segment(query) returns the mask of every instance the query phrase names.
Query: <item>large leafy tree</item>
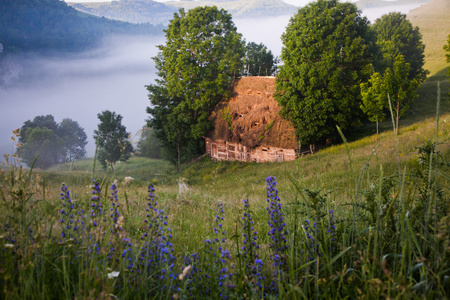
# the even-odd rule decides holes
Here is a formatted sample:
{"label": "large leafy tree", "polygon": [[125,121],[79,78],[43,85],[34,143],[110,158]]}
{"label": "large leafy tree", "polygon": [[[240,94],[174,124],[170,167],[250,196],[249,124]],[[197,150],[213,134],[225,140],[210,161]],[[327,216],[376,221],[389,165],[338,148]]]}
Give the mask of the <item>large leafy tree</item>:
{"label": "large leafy tree", "polygon": [[31,121],[32,120],[27,120],[23,125],[20,130],[20,136],[19,141],[23,143],[24,145],[27,141],[28,137],[26,133],[29,129],[33,129],[37,127],[44,128],[46,128],[54,132],[58,131],[58,125],[56,121],[55,120],[53,115],[49,115],[43,116],[42,114],[41,116],[37,116]]}
{"label": "large leafy tree", "polygon": [[244,74],[248,76],[267,76],[275,74],[278,58],[273,56],[272,52],[262,43],[258,44],[251,42],[246,45]]}
{"label": "large leafy tree", "polygon": [[78,122],[65,118],[59,125],[51,114],[44,116],[36,116],[33,120],[29,120],[24,123],[20,130],[20,136],[19,140],[23,145],[19,150],[24,161],[30,167],[37,156],[35,166],[45,169],[54,164],[60,163],[64,161],[69,161],[84,158],[86,153],[85,149],[87,137],[84,129],[79,126]]}
{"label": "large leafy tree", "polygon": [[283,45],[281,59],[283,63],[277,79],[277,90],[275,97],[282,108],[280,112],[282,116],[293,123],[300,142],[304,144],[310,144],[336,136],[336,125],[344,130],[360,124],[363,116],[360,106],[361,101],[360,84],[366,81],[370,78],[376,45],[374,34],[370,27],[367,18],[362,17],[355,4],[349,3],[341,3],[336,0],[319,0],[299,9],[298,13],[291,19],[282,37]]}
{"label": "large leafy tree", "polygon": [[107,110],[97,115],[100,122],[97,126],[98,130],[94,130],[94,138],[97,142],[97,157],[104,168],[110,166],[114,172],[114,164],[118,161],[127,161],[130,157],[133,151],[133,147],[130,141],[128,140],[130,133],[126,131],[126,127],[122,123],[122,115]]}
{"label": "large leafy tree", "polygon": [[377,36],[377,43],[382,53],[382,58],[375,65],[378,72],[383,73],[389,67],[392,71],[396,58],[400,55],[404,56],[405,62],[410,64],[410,68],[408,78],[411,80],[415,79],[422,83],[425,80],[428,73],[424,68],[424,51],[425,47],[422,41],[422,36],[418,27],[414,27],[409,20],[406,19],[406,15],[398,12],[391,12],[376,20],[373,26]]}
{"label": "large leafy tree", "polygon": [[171,160],[180,166],[181,162],[191,159],[204,151],[203,136],[210,125],[208,118],[216,104],[227,95],[227,89],[234,79],[242,70],[242,60],[245,50],[245,44],[242,40],[242,36],[237,32],[230,15],[224,10],[206,6],[195,8],[186,12],[182,9],[174,16],[165,32],[166,44],[157,46],[160,51],[154,59],[157,70],[158,78],[155,83],[147,86],[151,105],[146,111],[152,116],[148,121],[148,126],[154,129],[156,134]]}
{"label": "large leafy tree", "polygon": [[65,155],[64,159],[67,161],[71,161],[75,159],[80,159],[85,158],[86,154],[85,147],[87,143],[87,136],[83,128],[79,124],[79,123],[68,118],[64,118],[60,123],[58,132],[60,136],[63,141],[63,146],[65,151]]}

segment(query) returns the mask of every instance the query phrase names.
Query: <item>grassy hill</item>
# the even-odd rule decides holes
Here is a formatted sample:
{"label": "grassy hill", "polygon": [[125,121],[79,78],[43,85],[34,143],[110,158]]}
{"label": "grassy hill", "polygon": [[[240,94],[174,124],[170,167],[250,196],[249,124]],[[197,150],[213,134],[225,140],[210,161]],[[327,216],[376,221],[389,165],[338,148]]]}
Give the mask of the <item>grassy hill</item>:
{"label": "grassy hill", "polygon": [[438,74],[439,80],[444,80],[444,76],[445,72],[441,72],[448,66],[445,62],[445,52],[442,47],[445,45],[450,33],[450,1],[444,0],[434,0],[413,10],[408,14],[408,18],[414,26],[418,26],[423,37],[423,41],[425,45],[425,69],[429,69],[431,77]]}

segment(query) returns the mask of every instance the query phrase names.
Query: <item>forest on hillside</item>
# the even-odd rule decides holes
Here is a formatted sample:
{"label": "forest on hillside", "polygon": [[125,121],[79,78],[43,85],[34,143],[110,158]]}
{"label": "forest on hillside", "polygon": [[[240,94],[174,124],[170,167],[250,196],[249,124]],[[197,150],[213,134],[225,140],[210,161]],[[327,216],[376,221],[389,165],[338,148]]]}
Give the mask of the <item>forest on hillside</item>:
{"label": "forest on hillside", "polygon": [[101,18],[83,13],[67,5],[64,1],[52,0],[23,0],[21,1],[0,1],[0,41],[4,52],[18,52],[30,50],[58,50],[71,51],[82,50],[95,45],[104,37],[111,34],[125,34],[129,35],[158,34],[162,33],[162,26],[154,26],[150,24],[134,24]]}

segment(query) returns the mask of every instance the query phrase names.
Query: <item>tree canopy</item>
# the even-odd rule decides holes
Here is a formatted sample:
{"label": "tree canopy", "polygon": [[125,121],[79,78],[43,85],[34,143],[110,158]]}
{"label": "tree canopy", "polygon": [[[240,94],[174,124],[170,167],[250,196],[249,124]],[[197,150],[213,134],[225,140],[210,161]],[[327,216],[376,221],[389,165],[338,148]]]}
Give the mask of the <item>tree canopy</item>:
{"label": "tree canopy", "polygon": [[391,12],[376,20],[373,26],[377,36],[377,43],[382,52],[382,57],[375,66],[377,72],[383,73],[388,67],[392,70],[396,58],[401,54],[404,58],[405,62],[410,65],[410,71],[407,77],[411,80],[416,79],[420,82],[424,81],[428,73],[424,68],[424,51],[425,47],[422,41],[422,36],[418,27],[414,27],[409,20],[406,19],[406,15],[398,12]]}
{"label": "tree canopy", "polygon": [[269,76],[274,74],[276,70],[276,66],[279,58],[273,56],[272,52],[262,43],[258,44],[251,42],[246,45],[246,50],[244,62],[245,62],[244,71],[244,75],[251,76]]}
{"label": "tree canopy", "polygon": [[283,64],[277,77],[277,90],[275,97],[282,108],[280,112],[283,117],[293,123],[300,142],[304,144],[311,144],[336,135],[336,125],[344,130],[361,124],[363,116],[360,106],[361,101],[360,84],[367,81],[370,77],[372,70],[372,65],[376,51],[375,36],[369,25],[368,18],[362,17],[355,4],[349,3],[341,3],[336,0],[319,0],[299,9],[297,14],[291,18],[285,32],[282,36],[283,46],[281,58]]}
{"label": "tree canopy", "polygon": [[142,130],[141,136],[137,146],[138,147],[139,155],[145,157],[156,159],[161,159],[162,157],[162,152],[160,142],[158,138],[157,138],[153,129],[146,127],[145,126]]}
{"label": "tree canopy", "polygon": [[77,158],[83,158],[86,156],[86,152],[85,147],[87,143],[87,136],[83,128],[81,128],[78,122],[72,120],[68,118],[64,118],[61,122],[58,130],[59,134],[63,141],[63,145],[65,150],[65,160],[70,161]]}
{"label": "tree canopy", "polygon": [[86,154],[85,147],[87,143],[87,137],[84,129],[79,126],[78,122],[72,120],[68,118],[63,119],[59,125],[51,114],[44,116],[36,116],[33,120],[29,120],[24,123],[20,130],[20,136],[19,140],[23,145],[19,150],[22,158],[28,166],[32,165],[37,155],[35,166],[45,169],[55,164],[67,161],[84,158]]}
{"label": "tree canopy", "polygon": [[[447,63],[450,63],[450,35],[449,33],[447,43],[443,48],[446,52],[446,57]],[[447,71],[447,74],[450,78],[450,66]],[[449,80],[450,82],[450,79]]]}
{"label": "tree canopy", "polygon": [[385,116],[385,110],[388,104],[387,93],[386,89],[384,88],[383,77],[378,73],[374,73],[370,79],[367,83],[362,83],[361,86],[362,102],[360,106],[363,111],[368,117],[369,121],[376,122],[377,128],[377,134],[376,139],[378,139],[378,124],[384,120]]}
{"label": "tree canopy", "polygon": [[110,166],[114,172],[114,164],[118,161],[127,161],[130,157],[133,151],[133,147],[130,141],[128,140],[130,133],[126,131],[126,127],[122,123],[122,115],[107,110],[97,115],[100,122],[97,126],[98,130],[94,130],[94,138],[97,143],[97,157],[104,168]]}
{"label": "tree canopy", "polygon": [[151,106],[146,109],[151,116],[148,122],[148,126],[154,129],[156,135],[172,161],[178,164],[193,158],[204,152],[204,142],[202,137],[210,126],[208,119],[216,104],[228,95],[227,89],[235,78],[242,70],[242,61],[245,51],[245,45],[240,34],[236,32],[236,28],[229,14],[224,10],[206,6],[195,8],[186,12],[182,9],[174,16],[165,32],[166,44],[157,46],[160,51],[154,59],[158,77],[154,83],[147,86]]}

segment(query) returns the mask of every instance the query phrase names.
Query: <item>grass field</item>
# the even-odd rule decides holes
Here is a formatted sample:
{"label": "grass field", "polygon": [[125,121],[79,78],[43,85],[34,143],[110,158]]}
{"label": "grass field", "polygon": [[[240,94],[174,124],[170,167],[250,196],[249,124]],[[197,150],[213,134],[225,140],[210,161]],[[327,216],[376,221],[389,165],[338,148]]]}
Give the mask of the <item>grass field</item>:
{"label": "grass field", "polygon": [[[10,299],[114,299],[327,299],[352,298],[447,299],[450,294],[450,117],[449,83],[444,71],[446,64],[443,56],[419,91],[420,96],[400,122],[399,135],[394,134],[392,120],[383,121],[379,138],[375,142],[375,125],[370,124],[346,134],[348,141],[300,158],[293,162],[260,164],[235,162],[214,162],[207,158],[183,167],[180,173],[168,162],[137,157],[115,166],[115,173],[105,171],[91,159],[58,166],[46,171],[28,170],[12,164],[1,169],[0,176],[0,280],[1,298]],[[180,192],[177,181],[187,182],[189,190]],[[136,179],[128,184],[123,181],[127,175]],[[429,58],[440,51],[430,51]]]}

